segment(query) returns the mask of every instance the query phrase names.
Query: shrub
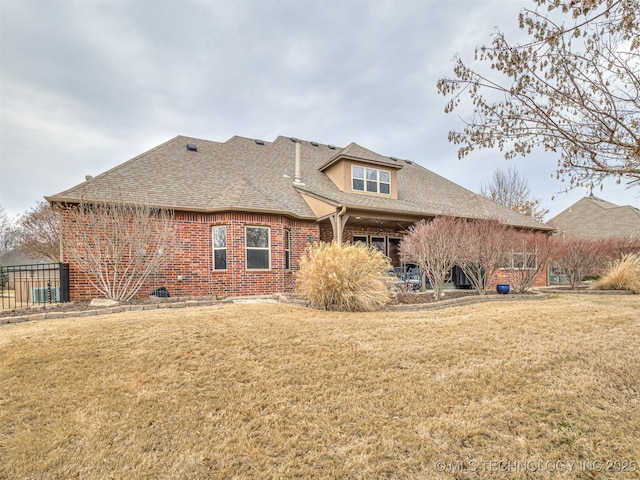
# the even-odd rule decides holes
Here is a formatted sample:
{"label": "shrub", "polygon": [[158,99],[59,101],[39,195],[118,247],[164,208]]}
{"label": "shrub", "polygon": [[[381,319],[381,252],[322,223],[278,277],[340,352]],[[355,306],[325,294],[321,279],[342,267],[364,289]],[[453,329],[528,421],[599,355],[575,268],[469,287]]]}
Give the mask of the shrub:
{"label": "shrub", "polygon": [[636,254],[624,255],[621,259],[610,262],[604,275],[597,281],[593,284],[592,288],[597,289],[629,290],[640,295],[640,256]]}
{"label": "shrub", "polygon": [[389,260],[379,251],[359,243],[340,245],[335,242],[329,243],[320,242],[309,247],[301,259],[297,280],[298,291],[306,296],[312,307],[325,310],[348,311],[372,311],[380,308],[391,300],[391,277],[388,272],[391,268]]}
{"label": "shrub", "polygon": [[551,253],[551,261],[554,269],[567,275],[568,280],[572,289],[576,289],[586,275],[597,275],[604,267],[611,254],[611,242],[607,240],[594,240],[578,238],[570,238],[553,237],[550,239]]}
{"label": "shrub", "polygon": [[461,222],[453,217],[440,216],[429,222],[422,220],[412,225],[400,244],[400,255],[404,262],[417,264],[426,275],[434,290],[434,296],[437,300],[442,296],[444,287],[449,273],[455,264],[458,257],[458,253],[456,239],[460,237]]}
{"label": "shrub", "polygon": [[8,284],[8,275],[7,270],[0,262],[0,288],[5,288]]}
{"label": "shrub", "polygon": [[456,240],[458,248],[457,264],[462,270],[475,290],[482,295],[486,294],[490,282],[494,277],[498,269],[507,262],[509,254],[509,240],[510,229],[505,225],[495,220],[477,220],[463,223],[462,230]]}

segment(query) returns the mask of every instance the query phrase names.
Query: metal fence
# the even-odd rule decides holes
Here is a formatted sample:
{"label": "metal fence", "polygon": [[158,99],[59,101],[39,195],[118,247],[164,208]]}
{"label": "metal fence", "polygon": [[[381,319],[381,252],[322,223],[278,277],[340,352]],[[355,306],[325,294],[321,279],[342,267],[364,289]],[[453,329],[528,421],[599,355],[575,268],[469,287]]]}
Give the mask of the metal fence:
{"label": "metal fence", "polygon": [[69,302],[70,298],[69,285],[69,264],[57,263],[41,264],[10,266],[0,266],[0,309],[11,309],[65,302]]}

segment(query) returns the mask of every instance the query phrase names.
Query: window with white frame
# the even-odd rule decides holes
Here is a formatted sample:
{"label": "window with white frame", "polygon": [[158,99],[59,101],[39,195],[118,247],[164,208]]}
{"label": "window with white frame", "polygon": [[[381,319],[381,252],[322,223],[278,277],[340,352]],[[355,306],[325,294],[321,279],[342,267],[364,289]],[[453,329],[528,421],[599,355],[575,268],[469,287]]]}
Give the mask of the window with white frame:
{"label": "window with white frame", "polygon": [[536,252],[529,252],[515,251],[511,252],[502,268],[512,269],[517,270],[535,270],[538,266],[537,261],[537,257]]}
{"label": "window with white frame", "polygon": [[291,232],[288,230],[284,230],[284,238],[285,260],[285,268],[286,270],[290,270],[291,266],[291,254],[290,256],[291,248]]}
{"label": "window with white frame", "polygon": [[352,190],[359,191],[389,195],[390,191],[391,174],[389,171],[355,165],[352,165],[351,174],[352,172]]}
{"label": "window with white frame", "polygon": [[245,227],[245,248],[246,268],[249,270],[269,270],[271,266],[270,261],[270,227]]}
{"label": "window with white frame", "polygon": [[213,258],[213,266],[214,270],[225,270],[227,267],[227,235],[226,226],[214,226],[212,230]]}

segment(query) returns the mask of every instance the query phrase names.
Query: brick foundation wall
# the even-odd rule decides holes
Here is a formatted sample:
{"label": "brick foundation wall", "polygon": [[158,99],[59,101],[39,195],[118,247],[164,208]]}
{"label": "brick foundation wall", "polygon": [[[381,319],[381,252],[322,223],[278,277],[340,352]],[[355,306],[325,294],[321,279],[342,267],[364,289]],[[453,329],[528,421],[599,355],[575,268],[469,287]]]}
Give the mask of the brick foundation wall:
{"label": "brick foundation wall", "polygon": [[[240,213],[200,214],[176,213],[174,220],[176,225],[178,242],[176,250],[167,268],[150,277],[137,294],[143,298],[158,287],[166,287],[171,296],[200,296],[207,295],[244,296],[294,292],[295,286],[295,273],[299,267],[299,260],[307,245],[320,239],[320,229],[318,223],[294,220],[283,216]],[[270,228],[271,266],[270,270],[248,271],[245,264],[245,226],[262,226]],[[71,301],[87,300],[101,296],[79,269],[77,263],[65,254],[64,258],[70,265]],[[227,270],[213,270],[212,226],[223,225],[227,227]],[[285,269],[285,230],[290,231],[290,270]],[[63,246],[74,239],[65,236],[64,223],[70,221],[69,215],[63,212]]]}

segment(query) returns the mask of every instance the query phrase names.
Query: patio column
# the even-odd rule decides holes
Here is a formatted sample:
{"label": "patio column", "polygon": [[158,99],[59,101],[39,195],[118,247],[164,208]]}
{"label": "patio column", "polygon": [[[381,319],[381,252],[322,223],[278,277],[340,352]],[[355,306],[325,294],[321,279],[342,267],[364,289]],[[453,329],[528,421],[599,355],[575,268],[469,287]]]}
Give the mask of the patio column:
{"label": "patio column", "polygon": [[345,215],[346,211],[346,207],[338,207],[335,214],[333,214],[329,217],[332,227],[334,239],[338,244],[342,244],[342,239],[344,228],[349,217],[349,215]]}

